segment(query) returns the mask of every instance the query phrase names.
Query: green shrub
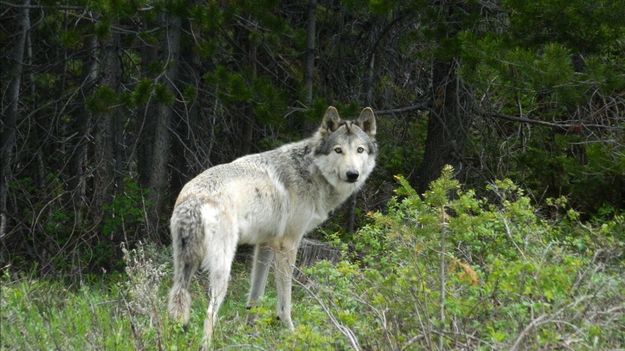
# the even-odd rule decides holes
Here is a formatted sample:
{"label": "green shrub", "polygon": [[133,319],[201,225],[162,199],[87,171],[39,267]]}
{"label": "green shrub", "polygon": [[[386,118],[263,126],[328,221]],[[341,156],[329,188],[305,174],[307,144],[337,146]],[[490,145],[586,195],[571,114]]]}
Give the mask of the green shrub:
{"label": "green shrub", "polygon": [[318,284],[317,291],[359,338],[365,349],[430,349],[440,345],[447,349],[548,349],[570,347],[577,349],[622,347],[625,341],[622,331],[625,324],[625,280],[617,273],[623,266],[623,216],[617,216],[598,225],[578,222],[579,216],[559,199],[559,210],[566,214],[554,222],[544,219],[521,189],[509,180],[497,181],[487,186],[497,202],[476,198],[474,191],[463,191],[451,175],[453,170],[446,167],[441,178],[433,183],[423,197],[419,196],[404,178],[398,177],[399,186],[386,214],[370,213],[371,221],[354,236],[356,250],[351,262],[341,262],[336,267],[321,263],[308,271]]}

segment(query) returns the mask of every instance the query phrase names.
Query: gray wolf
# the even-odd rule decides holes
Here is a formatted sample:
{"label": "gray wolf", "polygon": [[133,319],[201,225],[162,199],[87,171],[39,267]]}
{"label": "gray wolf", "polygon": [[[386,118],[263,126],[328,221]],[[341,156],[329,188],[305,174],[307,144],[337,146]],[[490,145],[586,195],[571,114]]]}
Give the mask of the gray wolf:
{"label": "gray wolf", "polygon": [[189,322],[191,298],[188,289],[191,278],[198,268],[209,271],[209,301],[204,326],[204,346],[210,345],[219,308],[226,294],[232,262],[238,244],[253,244],[255,249],[247,307],[252,308],[264,292],[269,268],[273,260],[278,299],[277,312],[279,318],[288,329],[295,329],[291,317],[291,284],[296,255],[302,237],[326,220],[329,214],[361,187],[374,168],[377,151],[375,117],[372,108],[364,108],[355,121],[342,120],[334,107],[330,106],[325,113],[320,127],[312,137],[265,152],[242,157],[230,163],[215,166],[208,169],[187,183],[178,196],[170,222],[173,250],[174,271],[173,284],[169,294],[168,310],[171,317],[185,325]]}

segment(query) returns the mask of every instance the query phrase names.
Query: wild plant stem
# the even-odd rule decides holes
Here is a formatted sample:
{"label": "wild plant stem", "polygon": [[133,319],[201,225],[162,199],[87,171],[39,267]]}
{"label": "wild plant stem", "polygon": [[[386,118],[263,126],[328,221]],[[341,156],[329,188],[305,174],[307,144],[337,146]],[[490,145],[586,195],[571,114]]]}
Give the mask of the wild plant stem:
{"label": "wild plant stem", "polygon": [[439,350],[443,350],[444,339],[445,311],[445,285],[446,281],[445,250],[445,245],[447,226],[447,218],[444,206],[442,206],[440,210],[440,221],[441,225],[440,244],[440,269],[439,273],[440,285],[439,315],[440,323],[440,328],[439,341],[438,346]]}

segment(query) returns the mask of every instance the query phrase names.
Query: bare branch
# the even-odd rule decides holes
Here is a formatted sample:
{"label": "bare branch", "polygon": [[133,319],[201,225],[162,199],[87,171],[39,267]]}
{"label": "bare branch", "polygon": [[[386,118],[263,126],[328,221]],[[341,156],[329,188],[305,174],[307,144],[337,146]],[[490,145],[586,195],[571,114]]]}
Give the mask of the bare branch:
{"label": "bare branch", "polygon": [[14,8],[29,9],[38,9],[49,8],[63,10],[84,10],[84,7],[79,6],[59,5],[39,5],[21,4],[17,4],[5,1],[0,1],[0,4],[6,6]]}
{"label": "bare branch", "polygon": [[581,122],[579,123],[556,123],[522,117],[512,116],[499,113],[488,112],[482,111],[478,111],[478,114],[487,117],[502,119],[529,124],[540,125],[557,129],[561,129],[565,130],[573,128],[600,129],[615,129],[618,127],[601,124],[589,124]]}
{"label": "bare branch", "polygon": [[421,102],[414,105],[397,108],[384,110],[377,110],[375,111],[376,115],[385,115],[398,114],[416,111],[421,110],[427,110],[429,109],[431,105],[430,101],[423,101],[425,102]]}

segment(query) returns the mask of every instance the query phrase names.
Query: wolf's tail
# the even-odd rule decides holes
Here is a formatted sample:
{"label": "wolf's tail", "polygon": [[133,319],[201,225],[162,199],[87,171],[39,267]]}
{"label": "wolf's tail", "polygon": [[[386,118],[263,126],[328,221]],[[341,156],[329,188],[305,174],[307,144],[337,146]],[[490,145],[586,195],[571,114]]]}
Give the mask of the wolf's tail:
{"label": "wolf's tail", "polygon": [[168,310],[172,319],[179,321],[184,325],[188,323],[190,315],[191,296],[188,290],[190,281],[193,275],[202,261],[204,254],[204,232],[202,222],[202,217],[200,211],[201,202],[196,199],[189,199],[179,204],[174,210],[170,222],[170,227],[172,238],[174,269],[173,285],[169,293]]}

